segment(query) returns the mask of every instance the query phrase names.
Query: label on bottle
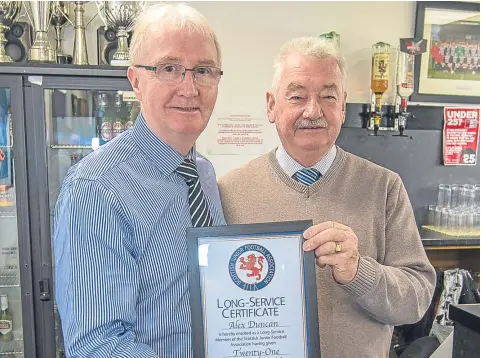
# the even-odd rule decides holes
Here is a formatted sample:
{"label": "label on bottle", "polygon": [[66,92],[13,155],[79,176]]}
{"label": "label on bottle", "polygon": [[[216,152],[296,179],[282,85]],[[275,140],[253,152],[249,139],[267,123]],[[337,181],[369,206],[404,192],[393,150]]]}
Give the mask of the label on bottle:
{"label": "label on bottle", "polygon": [[112,123],[108,121],[103,121],[101,125],[101,135],[102,139],[106,142],[110,141],[112,138]]}
{"label": "label on bottle", "polygon": [[133,121],[130,121],[130,120],[126,122],[125,125],[125,130],[127,130],[133,126]]}
{"label": "label on bottle", "polygon": [[112,138],[114,138],[122,133],[124,129],[124,127],[121,121],[119,120],[118,120],[114,122],[112,130]]}
{"label": "label on bottle", "polygon": [[0,334],[5,335],[12,331],[12,321],[10,320],[0,320]]}
{"label": "label on bottle", "polygon": [[387,81],[389,78],[389,68],[390,54],[388,53],[377,53],[373,55],[373,58],[372,79],[375,80]]}

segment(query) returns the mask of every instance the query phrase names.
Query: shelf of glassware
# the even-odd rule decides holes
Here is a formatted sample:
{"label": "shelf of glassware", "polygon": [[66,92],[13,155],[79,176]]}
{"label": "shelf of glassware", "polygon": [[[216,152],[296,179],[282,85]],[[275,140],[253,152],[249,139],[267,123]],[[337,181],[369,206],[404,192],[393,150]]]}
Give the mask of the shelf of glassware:
{"label": "shelf of glassware", "polygon": [[[23,338],[14,338],[13,340],[7,341],[0,341],[0,358],[24,358],[24,351],[23,353],[24,347]],[[17,337],[16,334],[22,333],[14,330],[14,337]]]}
{"label": "shelf of glassware", "polygon": [[18,266],[11,265],[13,266],[0,266],[0,295],[5,295],[8,303],[8,310],[11,314],[12,326],[12,335],[6,340],[4,340],[4,336],[0,332],[0,358],[23,358],[24,354],[23,351],[24,347],[22,325],[22,316],[21,293],[19,274],[19,270]]}
{"label": "shelf of glassware", "polygon": [[[17,222],[16,203],[13,186],[6,191],[2,191],[0,198],[0,228],[2,233],[0,245],[0,295],[2,303],[0,308],[3,308],[4,303],[8,305],[8,311],[12,321],[12,334],[5,336],[2,333],[2,325],[0,325],[0,358],[24,358],[23,347],[22,314],[22,301],[20,278],[18,247],[18,239]],[[3,311],[0,310],[0,316],[3,316]]]}

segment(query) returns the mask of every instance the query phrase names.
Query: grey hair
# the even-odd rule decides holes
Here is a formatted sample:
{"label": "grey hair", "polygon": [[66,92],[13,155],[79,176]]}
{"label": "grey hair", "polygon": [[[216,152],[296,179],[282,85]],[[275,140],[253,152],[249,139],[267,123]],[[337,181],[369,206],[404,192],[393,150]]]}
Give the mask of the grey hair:
{"label": "grey hair", "polygon": [[221,68],[221,51],[217,36],[204,16],[200,12],[186,4],[182,3],[167,4],[157,3],[146,7],[139,16],[136,21],[133,31],[133,35],[130,46],[129,56],[132,64],[136,65],[143,55],[144,47],[149,34],[148,30],[150,26],[160,23],[165,27],[169,27],[174,30],[180,30],[187,29],[190,33],[194,32],[204,34],[212,38],[216,49],[218,64]]}
{"label": "grey hair", "polygon": [[272,91],[276,94],[279,88],[281,74],[284,62],[290,55],[297,54],[305,56],[310,58],[322,60],[331,58],[335,60],[341,72],[341,80],[344,90],[346,90],[347,80],[347,71],[345,61],[339,49],[329,40],[317,37],[299,37],[291,40],[282,45],[280,50],[274,61],[274,72],[272,86]]}

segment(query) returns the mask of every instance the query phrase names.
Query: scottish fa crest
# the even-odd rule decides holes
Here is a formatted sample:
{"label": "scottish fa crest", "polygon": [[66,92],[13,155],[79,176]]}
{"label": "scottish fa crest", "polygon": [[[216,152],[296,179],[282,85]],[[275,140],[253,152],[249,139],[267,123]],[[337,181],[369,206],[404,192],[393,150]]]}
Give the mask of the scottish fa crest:
{"label": "scottish fa crest", "polygon": [[267,286],[273,279],[275,272],[275,260],[271,253],[263,246],[256,244],[248,244],[240,247],[233,253],[229,261],[229,273],[231,278],[236,285],[241,288],[248,291],[254,291],[259,290]]}

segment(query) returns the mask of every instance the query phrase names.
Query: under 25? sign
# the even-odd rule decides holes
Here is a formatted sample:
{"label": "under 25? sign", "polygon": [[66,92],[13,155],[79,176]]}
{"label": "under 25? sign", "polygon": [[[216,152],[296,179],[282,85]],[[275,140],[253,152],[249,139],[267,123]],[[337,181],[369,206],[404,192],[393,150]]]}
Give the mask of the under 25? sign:
{"label": "under 25? sign", "polygon": [[480,108],[457,108],[445,107],[444,110],[443,148],[443,155],[444,165],[476,165],[477,159],[477,153],[479,133],[479,120]]}

